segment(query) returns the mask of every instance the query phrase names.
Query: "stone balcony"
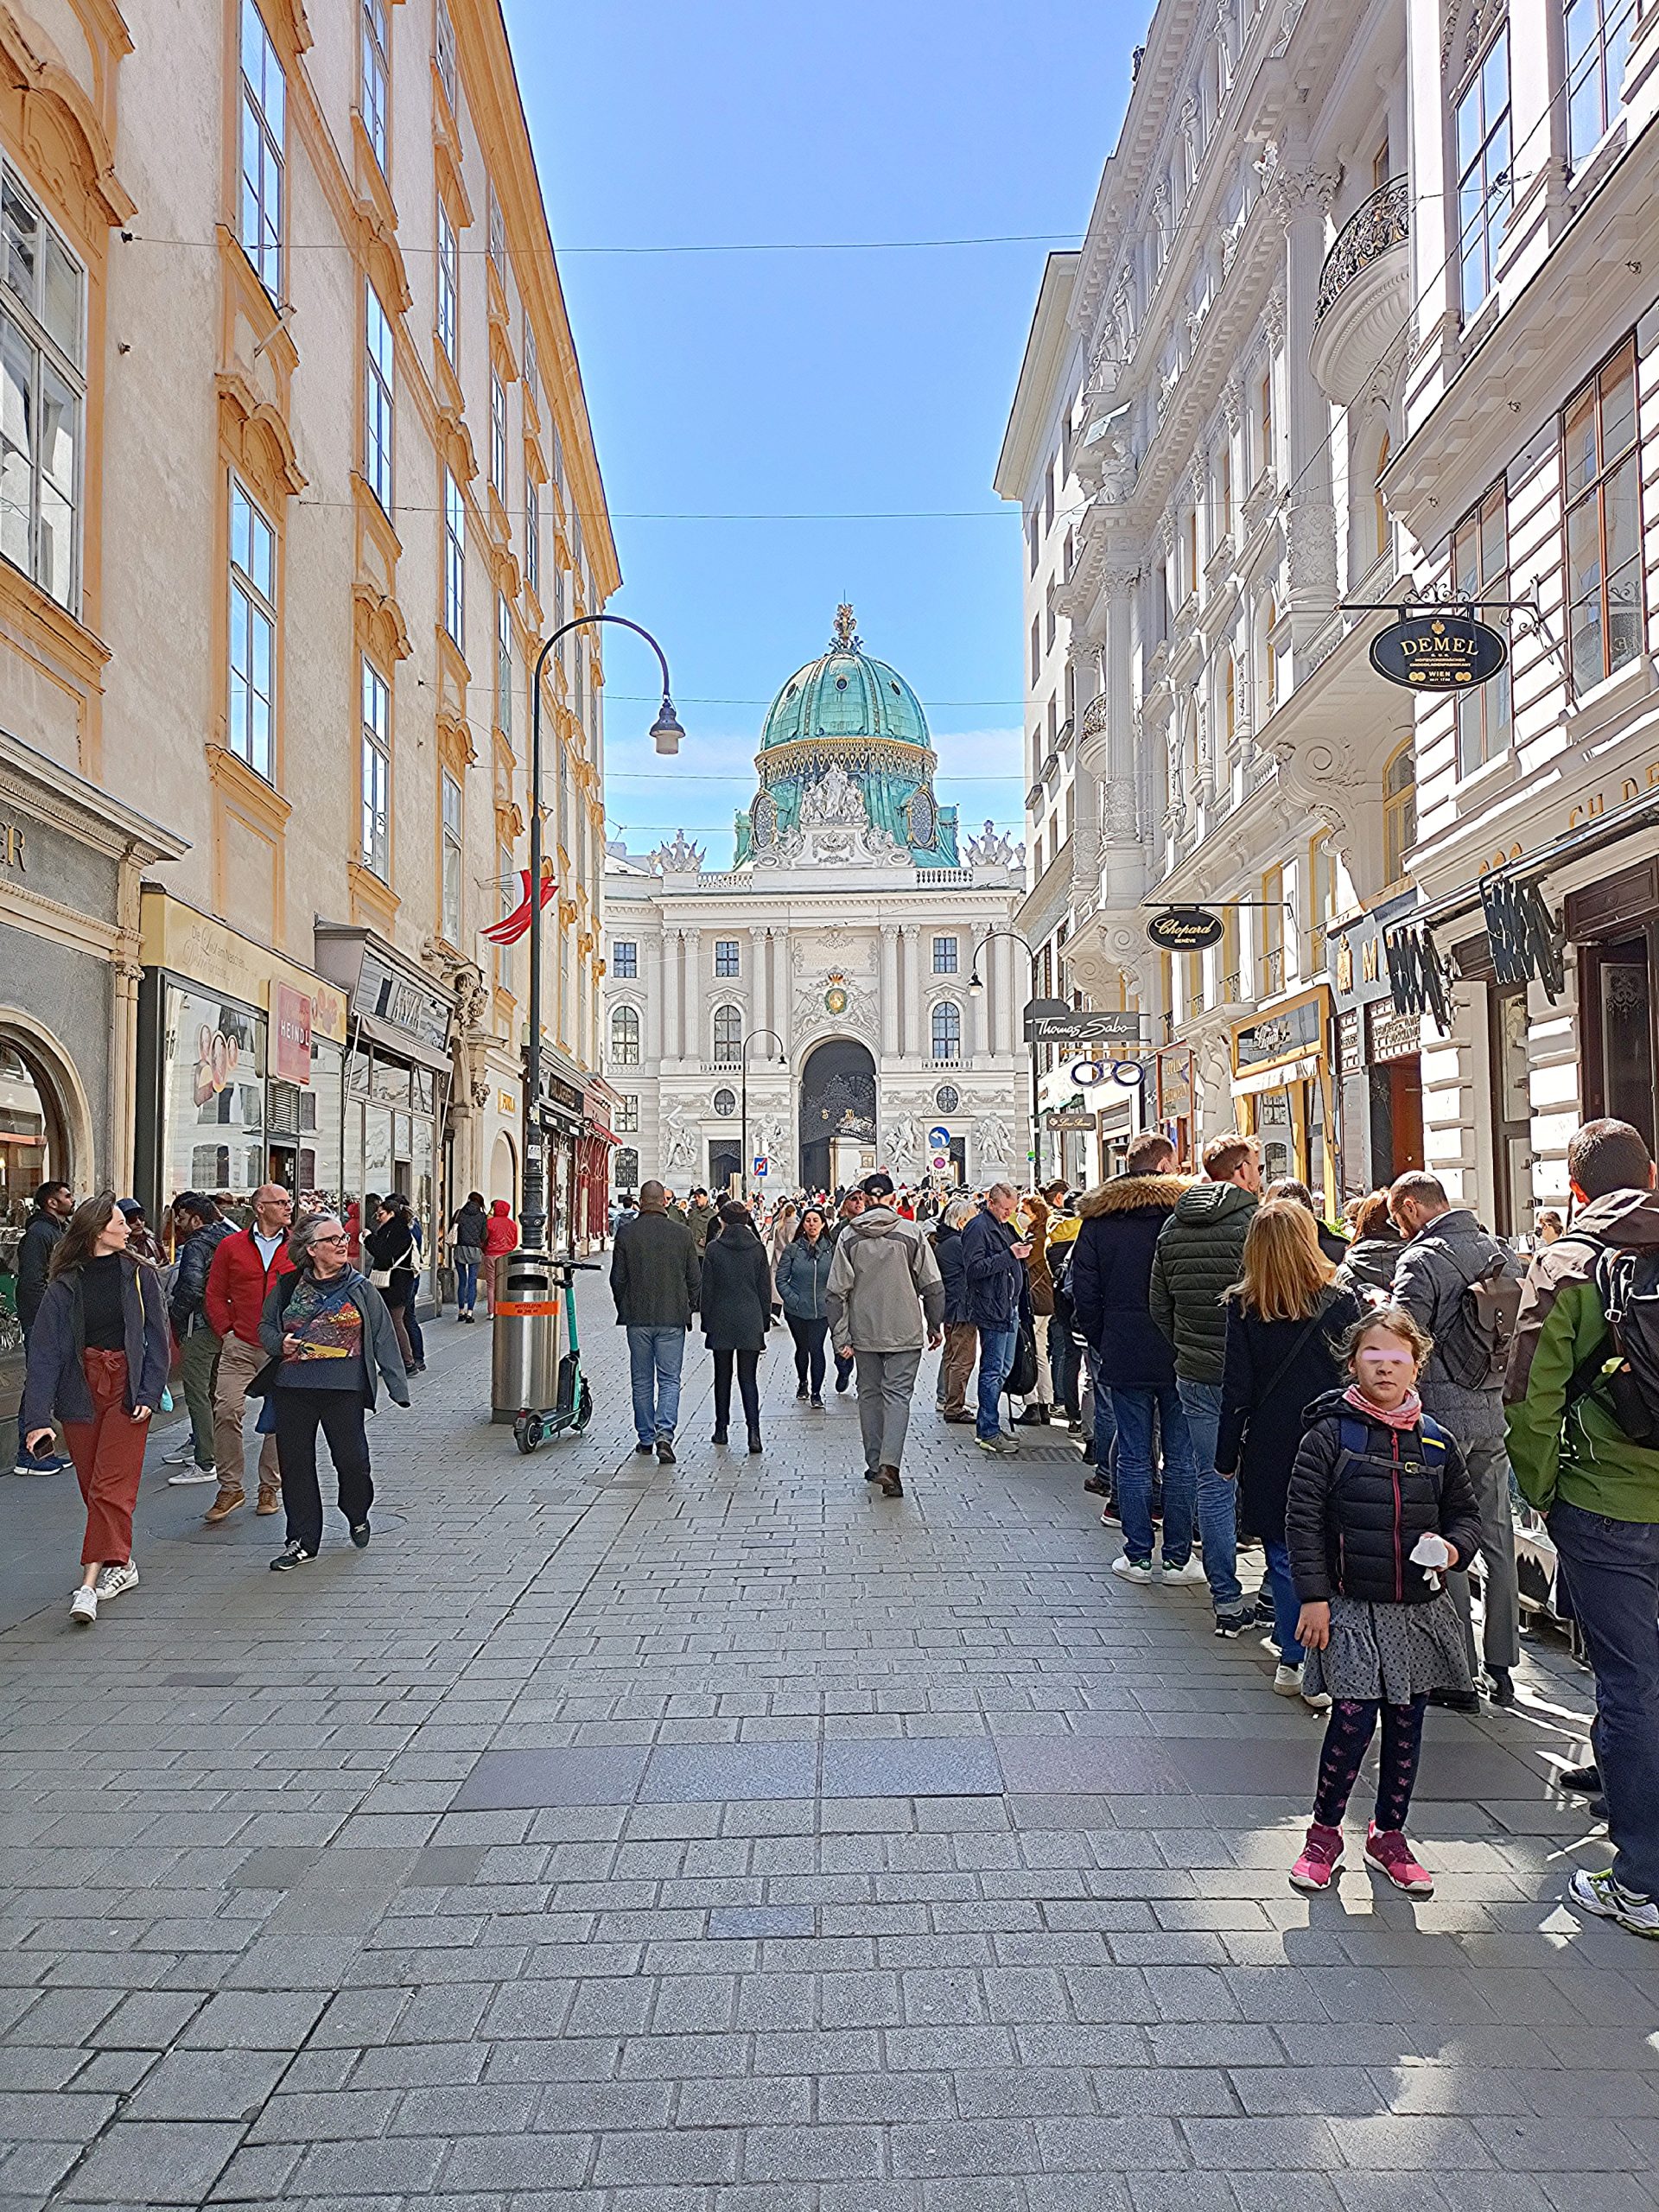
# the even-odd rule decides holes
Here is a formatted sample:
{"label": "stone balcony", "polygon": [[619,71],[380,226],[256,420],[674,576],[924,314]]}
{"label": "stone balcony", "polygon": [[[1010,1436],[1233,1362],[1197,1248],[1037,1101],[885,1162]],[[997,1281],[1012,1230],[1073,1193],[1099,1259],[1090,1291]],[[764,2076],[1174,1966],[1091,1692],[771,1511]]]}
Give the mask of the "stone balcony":
{"label": "stone balcony", "polygon": [[1345,407],[1354,404],[1402,331],[1409,308],[1409,186],[1404,179],[1389,181],[1370,195],[1341,229],[1327,254],[1321,274],[1309,359],[1313,376],[1331,399]]}

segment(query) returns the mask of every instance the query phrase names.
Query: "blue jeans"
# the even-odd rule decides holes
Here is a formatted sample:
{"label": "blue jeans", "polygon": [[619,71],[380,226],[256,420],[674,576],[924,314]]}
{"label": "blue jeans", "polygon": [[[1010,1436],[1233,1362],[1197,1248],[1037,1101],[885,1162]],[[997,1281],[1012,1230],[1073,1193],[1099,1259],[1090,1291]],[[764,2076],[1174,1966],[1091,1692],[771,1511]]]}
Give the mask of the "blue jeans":
{"label": "blue jeans", "polygon": [[673,1440],[677,1421],[686,1330],[677,1326],[653,1327],[629,1324],[626,1332],[629,1351],[632,1404],[638,1441],[644,1446]]}
{"label": "blue jeans", "polygon": [[978,1395],[976,1425],[977,1436],[985,1440],[1001,1433],[1000,1403],[1003,1385],[1012,1364],[1017,1338],[1015,1325],[998,1331],[982,1327],[979,1333]]}
{"label": "blue jeans", "polygon": [[1178,1568],[1190,1558],[1198,1471],[1187,1423],[1175,1385],[1157,1388],[1111,1388],[1104,1399],[1096,1399],[1096,1465],[1102,1465],[1100,1439],[1111,1429],[1100,1417],[1103,1402],[1109,1402],[1116,1443],[1116,1496],[1127,1557],[1137,1563],[1149,1564],[1154,1549],[1151,1509],[1154,1469],[1154,1412],[1160,1422],[1163,1460],[1163,1562]]}
{"label": "blue jeans", "polygon": [[[1236,1574],[1236,1521],[1235,1483],[1217,1474],[1215,1460],[1222,1395],[1220,1384],[1180,1378],[1177,1385],[1197,1461],[1197,1506],[1203,1557],[1217,1618],[1232,1618],[1244,1611],[1243,1589]],[[1165,1522],[1166,1539],[1170,1523],[1166,1500]]]}
{"label": "blue jeans", "polygon": [[1289,1667],[1300,1667],[1306,1654],[1294,1636],[1300,1608],[1294,1587],[1287,1543],[1263,1538],[1263,1547],[1267,1560],[1268,1580],[1274,1610],[1274,1641],[1279,1645],[1281,1663]]}
{"label": "blue jeans", "polygon": [[471,1313],[474,1309],[478,1285],[479,1268],[476,1262],[465,1262],[457,1257],[455,1266],[456,1305],[458,1313]]}
{"label": "blue jeans", "polygon": [[1624,1888],[1659,1899],[1659,1524],[1617,1521],[1562,1501],[1549,1510],[1548,1527],[1567,1573],[1573,1610],[1582,1629],[1595,1681],[1597,1715],[1591,1734],[1608,1808],[1609,1834],[1616,1853],[1613,1872]]}

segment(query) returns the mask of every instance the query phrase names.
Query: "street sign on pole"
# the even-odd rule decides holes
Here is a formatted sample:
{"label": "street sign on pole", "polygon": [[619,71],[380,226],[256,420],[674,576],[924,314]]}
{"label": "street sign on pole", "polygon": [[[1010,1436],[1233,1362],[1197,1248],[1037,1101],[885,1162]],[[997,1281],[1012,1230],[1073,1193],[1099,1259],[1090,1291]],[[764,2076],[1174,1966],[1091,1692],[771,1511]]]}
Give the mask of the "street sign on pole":
{"label": "street sign on pole", "polygon": [[938,1126],[929,1130],[927,1141],[934,1151],[940,1151],[947,1148],[950,1141],[948,1128]]}
{"label": "street sign on pole", "polygon": [[756,1179],[765,1179],[767,1173],[768,1163],[766,1157],[760,1156],[753,1160],[752,1171]]}

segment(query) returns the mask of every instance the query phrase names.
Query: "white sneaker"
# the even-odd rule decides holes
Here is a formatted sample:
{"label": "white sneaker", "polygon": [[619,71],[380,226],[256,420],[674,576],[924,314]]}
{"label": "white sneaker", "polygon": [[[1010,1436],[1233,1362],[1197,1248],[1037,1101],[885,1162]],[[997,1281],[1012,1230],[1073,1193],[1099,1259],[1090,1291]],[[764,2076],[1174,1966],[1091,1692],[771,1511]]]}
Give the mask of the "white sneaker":
{"label": "white sneaker", "polygon": [[162,1464],[172,1465],[182,1465],[194,1462],[195,1456],[194,1440],[188,1439],[162,1455]]}
{"label": "white sneaker", "polygon": [[1138,1584],[1150,1584],[1154,1579],[1154,1569],[1150,1562],[1136,1562],[1125,1553],[1111,1562],[1111,1571],[1123,1580]]}
{"label": "white sneaker", "polygon": [[1578,1909],[1613,1920],[1630,1932],[1652,1939],[1659,1939],[1659,1902],[1627,1889],[1615,1878],[1611,1871],[1597,1873],[1580,1870],[1572,1876],[1565,1901]]}
{"label": "white sneaker", "polygon": [[101,1603],[137,1586],[139,1577],[135,1561],[105,1566],[96,1585],[95,1595]]}
{"label": "white sneaker", "polygon": [[77,1587],[72,1598],[70,1617],[73,1623],[79,1625],[94,1624],[98,1617],[98,1598],[95,1589],[90,1586]]}
{"label": "white sneaker", "polygon": [[1177,1567],[1160,1563],[1160,1574],[1165,1582],[1179,1585],[1197,1585],[1207,1583],[1207,1576],[1201,1560],[1194,1554],[1190,1554],[1186,1560]]}
{"label": "white sneaker", "polygon": [[1323,1691],[1308,1692],[1304,1689],[1302,1695],[1304,1703],[1313,1711],[1319,1713],[1328,1712],[1332,1705],[1332,1698],[1329,1693]]}
{"label": "white sneaker", "polygon": [[200,1468],[191,1457],[186,1464],[180,1466],[168,1477],[168,1486],[185,1486],[216,1483],[218,1478],[215,1468]]}
{"label": "white sneaker", "polygon": [[1272,1685],[1274,1693],[1286,1697],[1296,1697],[1301,1694],[1303,1677],[1301,1669],[1281,1663],[1276,1668]]}

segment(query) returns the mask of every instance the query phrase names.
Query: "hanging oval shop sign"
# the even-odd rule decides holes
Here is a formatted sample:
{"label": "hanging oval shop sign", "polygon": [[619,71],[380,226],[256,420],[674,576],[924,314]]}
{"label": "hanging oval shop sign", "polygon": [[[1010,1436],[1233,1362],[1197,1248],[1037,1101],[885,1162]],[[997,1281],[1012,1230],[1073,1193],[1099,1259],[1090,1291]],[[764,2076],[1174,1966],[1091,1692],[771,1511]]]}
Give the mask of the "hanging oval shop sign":
{"label": "hanging oval shop sign", "polygon": [[1201,950],[1219,943],[1224,934],[1222,918],[1203,907],[1168,907],[1154,915],[1147,925],[1147,938],[1155,947],[1166,951]]}
{"label": "hanging oval shop sign", "polygon": [[1457,690],[1486,683],[1503,670],[1509,654],[1503,633],[1470,615],[1448,609],[1405,616],[1384,627],[1371,641],[1369,656],[1373,668],[1388,681],[1404,687],[1428,690]]}

